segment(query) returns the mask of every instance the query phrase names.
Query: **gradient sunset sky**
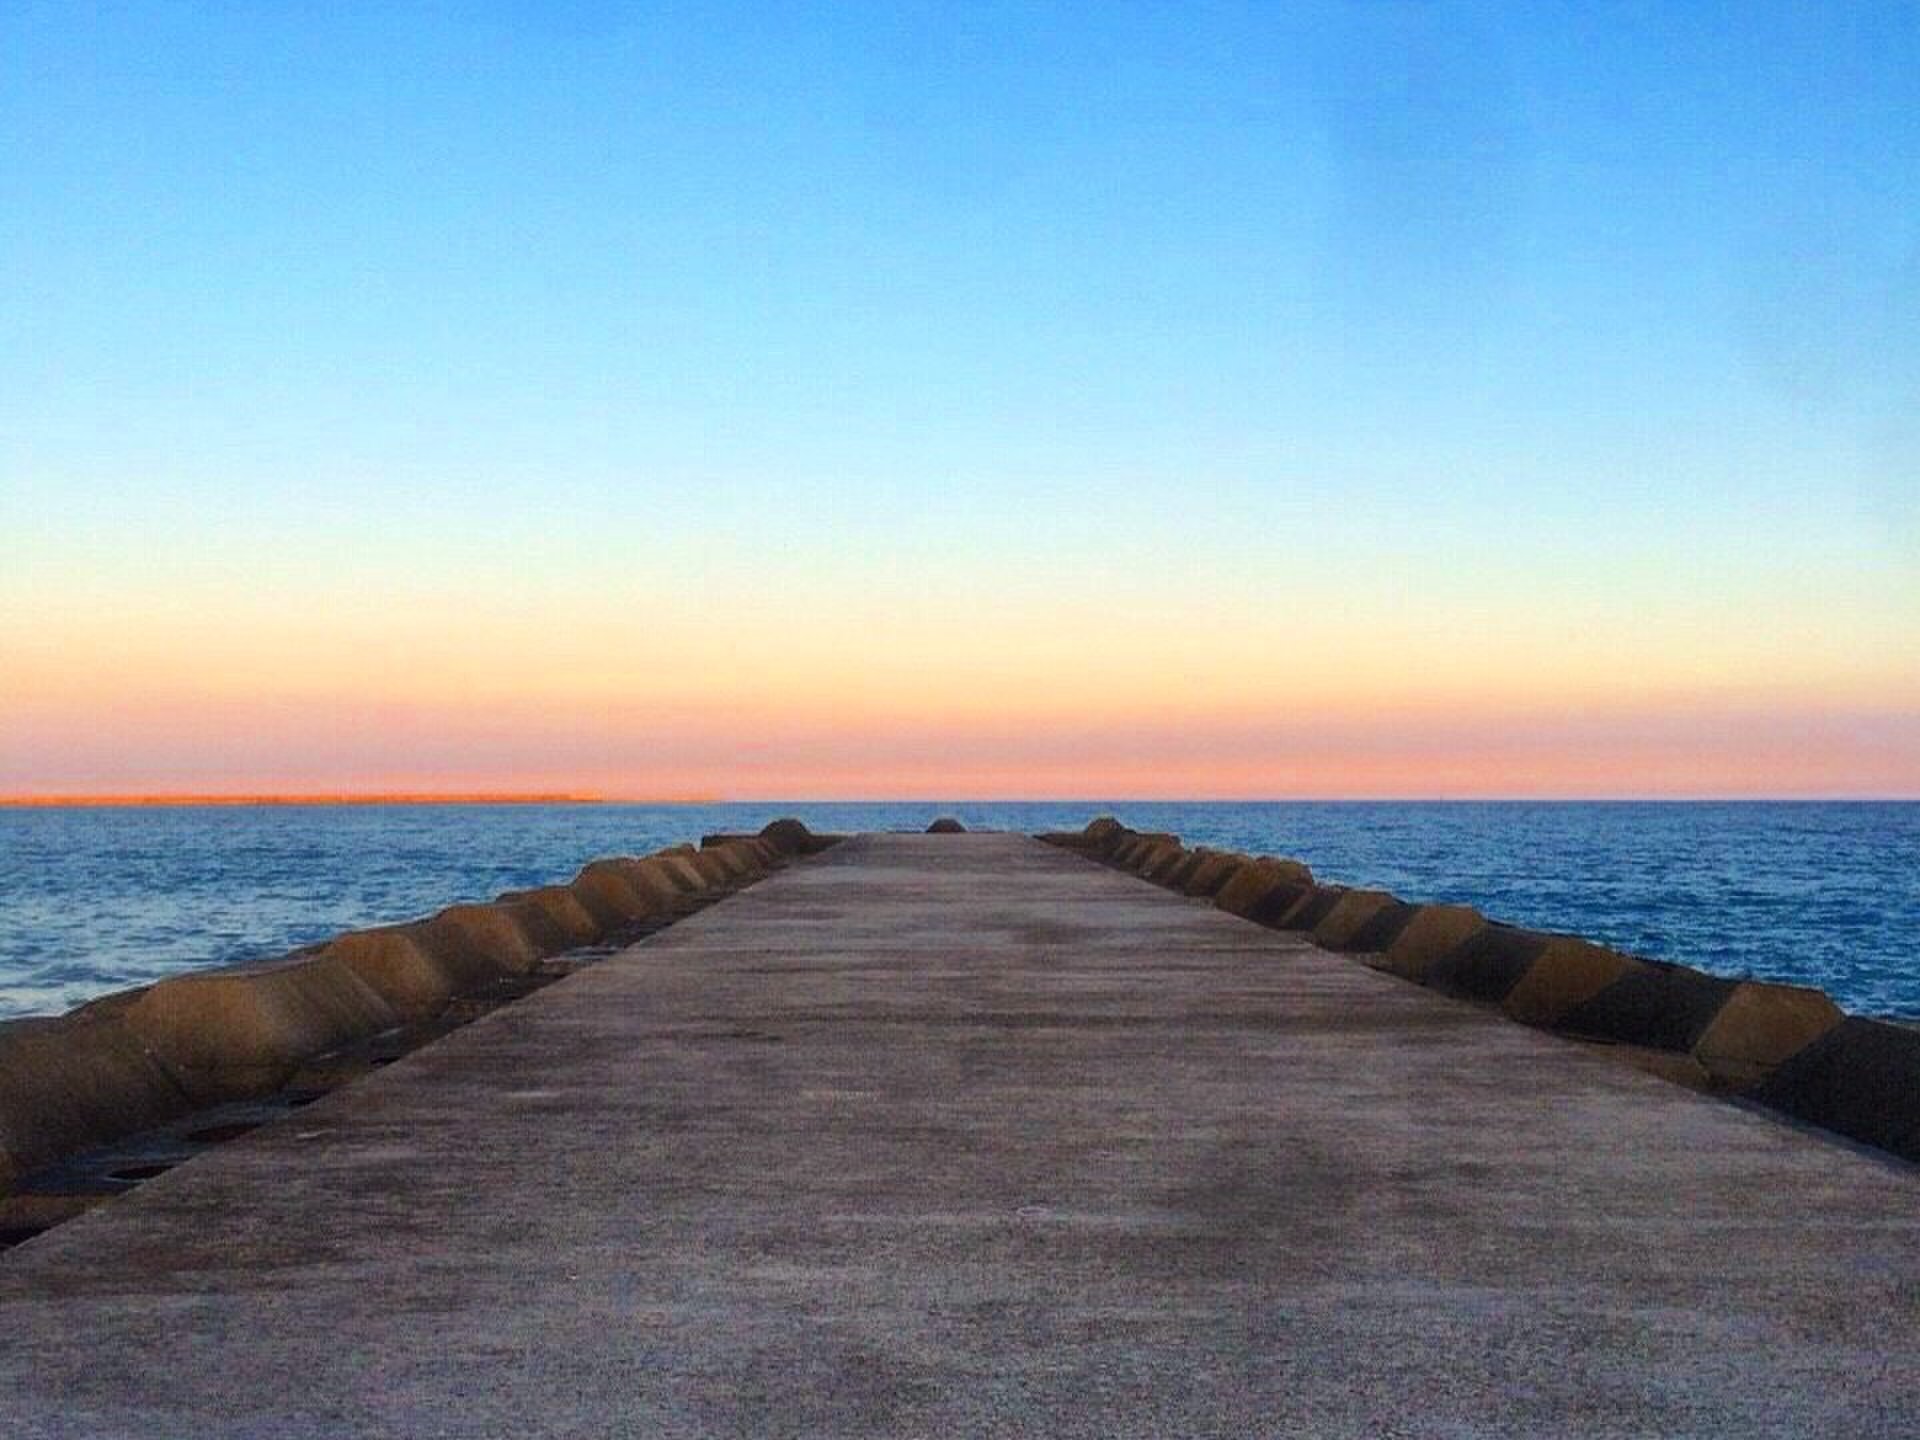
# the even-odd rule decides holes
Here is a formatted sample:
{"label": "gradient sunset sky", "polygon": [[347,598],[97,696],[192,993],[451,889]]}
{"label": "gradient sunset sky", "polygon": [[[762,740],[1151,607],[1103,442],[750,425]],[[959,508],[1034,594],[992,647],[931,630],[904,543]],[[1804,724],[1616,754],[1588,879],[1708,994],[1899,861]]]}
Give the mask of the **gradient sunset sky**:
{"label": "gradient sunset sky", "polygon": [[1920,795],[1920,7],[1910,4],[486,5],[9,4],[0,8],[0,793],[558,789],[637,797]]}

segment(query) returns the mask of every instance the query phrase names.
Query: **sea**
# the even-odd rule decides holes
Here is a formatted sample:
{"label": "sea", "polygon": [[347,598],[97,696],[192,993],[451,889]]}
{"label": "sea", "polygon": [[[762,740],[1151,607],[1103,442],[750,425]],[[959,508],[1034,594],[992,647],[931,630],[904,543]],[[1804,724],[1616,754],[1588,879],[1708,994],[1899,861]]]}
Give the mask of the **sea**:
{"label": "sea", "polygon": [[584,804],[107,807],[0,810],[0,1018],[58,1013],[92,997],[189,969],[275,955],[346,929],[422,916],[448,904],[570,878],[591,857],[643,853],[717,831],[755,830],[771,818],[794,813],[818,831],[921,830],[935,816],[952,813],[970,828],[1067,829],[1109,812],[1138,829],[1173,831],[1189,842],[1303,859],[1325,880],[1384,888],[1411,900],[1465,902],[1512,923],[1578,934],[1638,954],[1682,962],[1715,973],[1822,987],[1851,1012],[1920,1019],[1920,802],[1434,802],[1111,802],[642,805]]}

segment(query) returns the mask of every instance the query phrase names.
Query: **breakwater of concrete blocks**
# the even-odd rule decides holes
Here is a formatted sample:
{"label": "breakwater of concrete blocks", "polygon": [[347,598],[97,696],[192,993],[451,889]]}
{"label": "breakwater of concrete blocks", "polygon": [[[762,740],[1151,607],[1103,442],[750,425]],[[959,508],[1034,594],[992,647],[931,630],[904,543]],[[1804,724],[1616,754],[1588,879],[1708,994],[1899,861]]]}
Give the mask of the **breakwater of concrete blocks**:
{"label": "breakwater of concrete blocks", "polygon": [[1463,905],[1410,903],[1382,890],[1321,884],[1300,861],[1185,846],[1173,834],[1136,832],[1108,816],[1080,830],[1039,837],[1271,928],[1302,933],[1319,945],[1426,988],[1501,1009],[1510,1019],[1600,1047],[1678,1083],[1759,1106],[1920,1162],[1920,1028],[1845,1013],[1818,989],[1715,976],[1681,965],[1623,953],[1578,937],[1513,927]]}
{"label": "breakwater of concrete blocks", "polygon": [[[708,836],[701,846],[591,861],[570,882],[502,895],[489,902],[456,904],[424,919],[360,930],[272,959],[185,973],[88,1003],[63,1016],[0,1023],[0,1234],[37,1229],[162,1168],[197,1145],[243,1132],[286,1105],[298,1103],[650,933],[833,841],[785,819],[752,836]],[[146,1137],[138,1151],[116,1156],[113,1146],[136,1134]],[[101,1163],[72,1174],[74,1156],[101,1156]]]}

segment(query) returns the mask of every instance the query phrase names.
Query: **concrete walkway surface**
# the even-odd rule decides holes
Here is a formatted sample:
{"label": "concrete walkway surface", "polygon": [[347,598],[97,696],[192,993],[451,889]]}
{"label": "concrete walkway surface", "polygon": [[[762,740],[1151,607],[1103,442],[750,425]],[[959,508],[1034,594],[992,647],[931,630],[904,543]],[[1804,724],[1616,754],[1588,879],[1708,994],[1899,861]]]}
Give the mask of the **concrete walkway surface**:
{"label": "concrete walkway surface", "polygon": [[1032,1436],[1037,1437],[1920,1436],[1920,1176],[1914,1168],[1682,1088],[1020,836],[859,836],[1,1257],[0,1437]]}

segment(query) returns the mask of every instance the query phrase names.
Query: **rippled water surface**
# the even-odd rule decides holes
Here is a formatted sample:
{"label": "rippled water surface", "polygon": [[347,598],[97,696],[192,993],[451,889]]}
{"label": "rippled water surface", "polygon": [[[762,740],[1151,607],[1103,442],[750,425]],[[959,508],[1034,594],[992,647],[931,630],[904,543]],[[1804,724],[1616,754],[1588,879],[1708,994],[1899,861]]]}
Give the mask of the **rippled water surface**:
{"label": "rippled water surface", "polygon": [[1107,810],[1139,828],[1173,830],[1191,842],[1303,857],[1326,879],[1384,887],[1412,899],[1465,901],[1509,921],[1579,933],[1633,951],[1718,971],[1820,985],[1856,1012],[1920,1016],[1920,803],[1583,804],[1563,803],[1113,803],[957,804],[953,805],[453,806],[0,810],[0,1016],[56,1012],[89,997],[187,968],[276,953],[351,927],[418,916],[449,903],[570,877],[590,857],[652,850],[715,830],[752,829],[778,814],[799,813],[818,829],[922,828],[937,813],[954,813],[974,827],[1066,828]]}

